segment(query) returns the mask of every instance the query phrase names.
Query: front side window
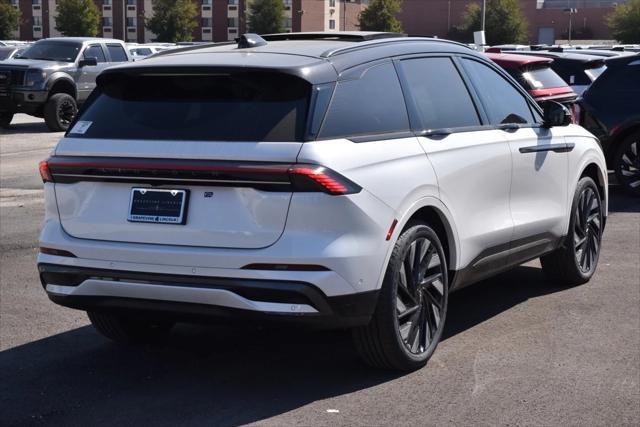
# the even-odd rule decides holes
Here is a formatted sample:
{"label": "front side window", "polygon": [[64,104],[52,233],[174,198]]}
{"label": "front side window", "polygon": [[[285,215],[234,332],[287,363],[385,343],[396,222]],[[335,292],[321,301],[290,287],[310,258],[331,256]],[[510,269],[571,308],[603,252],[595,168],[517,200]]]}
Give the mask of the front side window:
{"label": "front side window", "polygon": [[159,74],[141,75],[107,74],[99,83],[96,93],[79,120],[89,122],[91,126],[82,134],[70,134],[76,137],[121,139],[231,141],[302,141],[304,137],[311,86],[307,81],[279,73],[239,71],[196,75]]}
{"label": "front side window", "polygon": [[477,112],[470,95],[459,73],[449,58],[420,58],[416,59],[402,60],[401,66],[418,113],[421,124],[425,129],[435,129],[477,126],[481,124]]}
{"label": "front side window", "polygon": [[83,55],[85,59],[93,57],[96,58],[98,63],[101,63],[106,62],[106,58],[102,49],[100,45],[93,45],[91,46],[90,46],[85,50]]}
{"label": "front side window", "polygon": [[338,82],[323,125],[320,134],[320,138],[334,138],[372,134],[382,134],[409,130],[408,116],[400,84],[394,66],[389,62],[368,68],[358,79]]}
{"label": "front side window", "polygon": [[484,107],[489,117],[490,123],[494,125],[507,124],[531,124],[535,122],[531,109],[527,100],[511,83],[497,72],[488,66],[476,60],[462,59],[466,69],[474,85]]}

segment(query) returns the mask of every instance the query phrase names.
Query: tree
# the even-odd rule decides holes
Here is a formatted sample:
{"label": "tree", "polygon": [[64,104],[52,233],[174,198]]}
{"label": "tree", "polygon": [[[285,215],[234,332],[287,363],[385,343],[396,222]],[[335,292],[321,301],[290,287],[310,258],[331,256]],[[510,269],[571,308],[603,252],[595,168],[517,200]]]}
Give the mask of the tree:
{"label": "tree", "polygon": [[101,14],[92,0],[59,0],[57,7],[57,14],[55,18],[56,28],[63,36],[95,36],[98,34]]}
{"label": "tree", "polygon": [[146,25],[149,30],[155,33],[159,42],[169,42],[173,43],[181,41],[191,41],[193,36],[193,31],[197,26],[197,21],[198,11],[196,5],[190,0],[152,0],[154,12],[152,18],[148,21]]}
{"label": "tree", "polygon": [[19,9],[10,4],[8,0],[0,0],[0,39],[8,39],[13,38],[12,34],[19,27],[21,13],[20,13]]}
{"label": "tree", "polygon": [[[520,8],[518,0],[487,0],[486,4],[485,25],[485,31],[486,43],[490,45],[517,43],[526,43],[528,40],[528,23]],[[457,30],[464,32],[471,38],[474,31],[481,31],[482,7],[477,3],[472,3],[467,6],[464,17],[464,24]]]}
{"label": "tree", "polygon": [[361,31],[374,31],[397,32],[403,32],[400,21],[396,17],[401,11],[401,0],[371,0],[368,7],[359,14],[359,23]]}
{"label": "tree", "polygon": [[284,17],[284,4],[282,0],[252,0],[249,4],[249,12],[248,23],[251,32],[259,34],[279,33],[284,31],[283,23]]}
{"label": "tree", "polygon": [[607,16],[607,23],[612,32],[613,37],[619,42],[625,44],[640,43],[640,0],[630,0],[625,4],[620,4],[616,6],[612,13]]}

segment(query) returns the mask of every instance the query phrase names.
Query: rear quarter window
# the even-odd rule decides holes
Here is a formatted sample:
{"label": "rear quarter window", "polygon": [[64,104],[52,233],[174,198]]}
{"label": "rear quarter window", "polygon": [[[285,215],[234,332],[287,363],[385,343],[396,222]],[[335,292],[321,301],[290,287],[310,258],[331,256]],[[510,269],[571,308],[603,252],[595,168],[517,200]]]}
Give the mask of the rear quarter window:
{"label": "rear quarter window", "polygon": [[283,74],[258,72],[237,72],[194,75],[139,75],[107,74],[100,80],[98,88],[78,120],[88,122],[89,126],[80,133],[74,133],[75,127],[69,132],[70,136],[85,138],[181,140],[248,141],[303,141],[311,86],[307,81]]}
{"label": "rear quarter window", "polygon": [[121,45],[115,44],[108,44],[107,47],[109,54],[111,58],[111,62],[124,62],[128,61],[128,59],[126,53],[124,49]]}
{"label": "rear quarter window", "polygon": [[371,135],[405,131],[409,129],[409,123],[407,111],[397,74],[392,63],[388,62],[368,68],[358,79],[338,82],[319,136],[324,139],[363,135]]}

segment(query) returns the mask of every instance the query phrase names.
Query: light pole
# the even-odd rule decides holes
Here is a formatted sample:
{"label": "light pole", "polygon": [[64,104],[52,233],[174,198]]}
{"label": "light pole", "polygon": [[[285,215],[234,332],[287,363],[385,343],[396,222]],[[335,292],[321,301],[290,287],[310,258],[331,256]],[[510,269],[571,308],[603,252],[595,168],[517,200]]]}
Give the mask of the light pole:
{"label": "light pole", "polygon": [[485,24],[486,6],[486,0],[483,0],[482,8],[481,25],[481,31],[485,32]]}
{"label": "light pole", "polygon": [[566,8],[562,11],[569,14],[569,21],[568,40],[568,44],[571,45],[572,35],[572,18],[573,14],[577,13],[577,9],[575,8]]}

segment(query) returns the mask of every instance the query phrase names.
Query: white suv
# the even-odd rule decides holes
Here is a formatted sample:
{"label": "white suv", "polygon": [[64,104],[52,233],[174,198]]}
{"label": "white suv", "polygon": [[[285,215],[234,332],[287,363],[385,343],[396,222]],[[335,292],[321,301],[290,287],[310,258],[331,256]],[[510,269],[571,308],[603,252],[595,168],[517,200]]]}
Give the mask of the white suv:
{"label": "white suv", "polygon": [[545,274],[567,285],[587,282],[596,269],[607,208],[606,163],[596,138],[571,122],[566,108],[550,101],[543,112],[515,81],[486,58],[458,43],[377,33],[299,34],[263,36],[245,35],[237,43],[191,47],[165,52],[145,61],[110,68],[100,75],[97,88],[51,157],[39,166],[45,183],[46,217],[40,238],[39,273],[49,298],[58,304],[87,311],[96,329],[111,339],[128,342],[166,334],[176,321],[221,315],[318,323],[324,326],[351,327],[359,351],[370,365],[411,370],[426,363],[442,335],[450,292],[540,256]]}

